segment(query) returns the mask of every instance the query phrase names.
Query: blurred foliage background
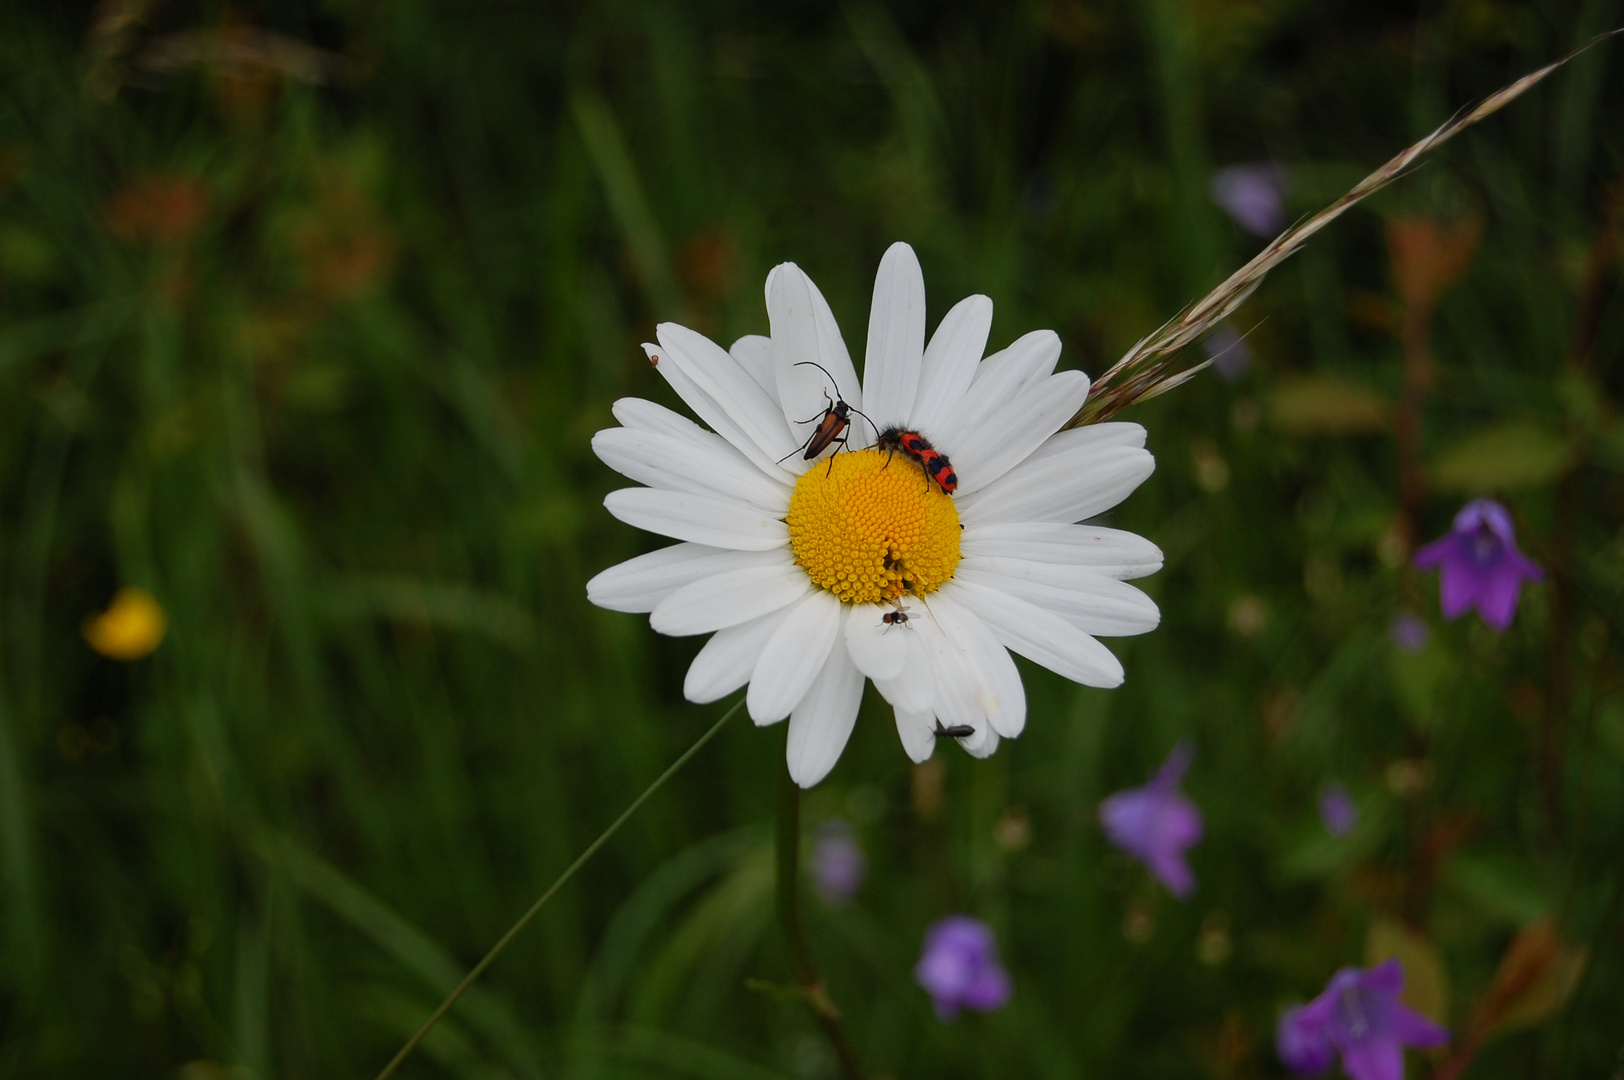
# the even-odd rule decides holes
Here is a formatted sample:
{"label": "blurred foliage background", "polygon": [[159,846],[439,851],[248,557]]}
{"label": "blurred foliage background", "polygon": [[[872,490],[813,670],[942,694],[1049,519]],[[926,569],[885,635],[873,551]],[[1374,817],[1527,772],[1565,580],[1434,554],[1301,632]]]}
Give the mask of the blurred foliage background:
{"label": "blurred foliage background", "polygon": [[[619,482],[588,450],[619,395],[676,402],[635,346],[675,319],[725,342],[767,329],[760,282],[783,259],[813,274],[859,352],[875,265],[893,239],[920,251],[934,319],[971,291],[995,299],[994,348],[1037,326],[1060,331],[1068,364],[1095,373],[1258,249],[1210,198],[1213,170],[1236,162],[1282,162],[1290,217],[1313,211],[1454,111],[1624,19],[1618,0],[1311,3],[1306,0],[1017,0],[1001,3],[425,2],[114,0],[6,5],[0,19],[0,1066],[4,1076],[370,1076],[545,884],[721,711],[683,702],[680,678],[698,645],[585,603],[586,577],[659,541],[616,524],[597,504]],[[1416,1005],[1479,1043],[1468,1060],[1411,1057],[1411,1069],[1487,1077],[1617,1076],[1624,1063],[1624,514],[1624,312],[1618,277],[1624,87],[1615,43],[1597,48],[1318,237],[1237,316],[1251,360],[1134,409],[1161,467],[1112,519],[1163,546],[1159,631],[1114,645],[1129,671],[1120,691],[1082,690],[1023,662],[1033,717],[1025,735],[980,764],[949,747],[915,770],[872,692],[846,756],[808,800],[807,821],[847,820],[869,856],[869,877],[851,907],[810,906],[812,945],[869,1070],[898,1077],[1273,1076],[1276,1013],[1316,993],[1337,966],[1401,955]],[[790,971],[772,916],[771,813],[783,735],[738,720],[566,889],[407,1066],[408,1076],[824,1078],[836,1067],[804,1007],[744,987]],[[1407,553],[1483,492],[1504,499],[1548,581],[1527,591],[1510,632],[1439,620],[1435,577],[1408,569]],[[1193,900],[1177,903],[1101,838],[1098,800],[1144,777],[1182,736],[1198,747],[1186,788],[1208,817]],[[993,923],[1016,983],[1007,1009],[942,1026],[910,973],[925,926],[957,910]],[[169,627],[150,656],[116,660],[90,648],[83,624],[126,586],[150,591]],[[1361,824],[1338,839],[1315,816],[1315,793],[1332,780],[1353,792]],[[1397,648],[1389,623],[1408,610],[1427,624],[1419,650]]]}

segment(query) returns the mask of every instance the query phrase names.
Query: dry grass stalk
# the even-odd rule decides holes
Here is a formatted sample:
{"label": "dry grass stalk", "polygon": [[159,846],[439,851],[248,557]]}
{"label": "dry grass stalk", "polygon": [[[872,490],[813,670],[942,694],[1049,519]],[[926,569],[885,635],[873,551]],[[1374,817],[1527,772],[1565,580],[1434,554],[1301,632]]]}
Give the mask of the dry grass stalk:
{"label": "dry grass stalk", "polygon": [[1259,254],[1179,316],[1140,341],[1095,382],[1086,403],[1065,427],[1069,428],[1105,420],[1138,401],[1148,399],[1180,385],[1211,364],[1211,360],[1168,374],[1168,366],[1173,356],[1231,315],[1251,294],[1271,270],[1297,252],[1307,240],[1359,202],[1401,177],[1415,161],[1464,129],[1495,113],[1593,45],[1624,30],[1615,30],[1598,36],[1562,58],[1534,71],[1494,93],[1469,111],[1460,113],[1380,167],[1325,209],[1276,237]]}

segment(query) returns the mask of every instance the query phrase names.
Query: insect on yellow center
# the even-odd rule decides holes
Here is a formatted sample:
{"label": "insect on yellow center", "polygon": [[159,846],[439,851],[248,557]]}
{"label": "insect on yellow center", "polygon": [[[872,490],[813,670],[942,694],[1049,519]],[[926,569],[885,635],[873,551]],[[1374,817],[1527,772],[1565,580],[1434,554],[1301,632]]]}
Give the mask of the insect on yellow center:
{"label": "insect on yellow center", "polygon": [[953,499],[928,478],[921,467],[905,457],[870,449],[837,454],[828,462],[819,462],[799,478],[786,517],[795,558],[816,584],[848,603],[885,603],[909,594],[923,596],[950,579],[959,561],[961,525]]}

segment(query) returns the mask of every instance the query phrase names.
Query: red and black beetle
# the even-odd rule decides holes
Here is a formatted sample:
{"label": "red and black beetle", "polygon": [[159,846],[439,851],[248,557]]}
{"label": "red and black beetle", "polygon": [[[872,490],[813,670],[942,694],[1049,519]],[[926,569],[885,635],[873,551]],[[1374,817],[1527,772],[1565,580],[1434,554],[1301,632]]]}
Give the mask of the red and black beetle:
{"label": "red and black beetle", "polygon": [[893,427],[879,434],[876,446],[892,452],[900,452],[917,462],[923,468],[930,479],[935,481],[944,493],[951,495],[957,488],[958,480],[947,457],[934,449],[928,441],[917,433]]}

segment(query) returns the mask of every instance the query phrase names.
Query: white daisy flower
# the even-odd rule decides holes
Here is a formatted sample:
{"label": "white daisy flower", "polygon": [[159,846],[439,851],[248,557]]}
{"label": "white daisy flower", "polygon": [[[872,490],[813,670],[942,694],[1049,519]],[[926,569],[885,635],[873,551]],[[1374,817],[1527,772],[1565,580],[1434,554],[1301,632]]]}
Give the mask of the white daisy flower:
{"label": "white daisy flower", "polygon": [[[694,703],[712,702],[748,684],[747,709],[758,726],[789,719],[787,766],[795,782],[808,788],[829,774],[853,730],[866,676],[893,707],[903,747],[916,763],[930,757],[938,737],[949,736],[980,758],[1025,727],[1025,696],[1012,651],[1086,686],[1113,687],[1123,682],[1122,665],[1095,637],[1139,634],[1156,627],[1160,614],[1150,598],[1123,581],[1161,568],[1161,550],[1136,534],[1080,523],[1115,506],[1154,471],[1142,426],[1109,422],[1060,432],[1088,396],[1089,379],[1079,371],[1054,371],[1062,343],[1052,331],[1035,331],[983,360],[993,306],[984,295],[954,305],[926,344],[924,284],[915,252],[900,242],[887,251],[877,274],[861,385],[828,304],[809,278],[791,262],[774,268],[765,285],[771,337],[746,336],[727,351],[693,330],[666,322],[646,350],[655,366],[709,430],[655,403],[627,397],[612,407],[622,426],[598,432],[592,446],[604,463],[643,485],[610,492],[606,508],[627,524],[683,541],[610,568],[587,583],[590,601],[615,611],[648,613],[654,630],[671,635],[713,634],[688,670],[683,692]],[[893,428],[922,435],[952,464],[957,490],[944,490],[914,457],[874,447],[878,433]],[[849,405],[848,448],[833,444],[808,461],[802,450],[831,405]]]}

